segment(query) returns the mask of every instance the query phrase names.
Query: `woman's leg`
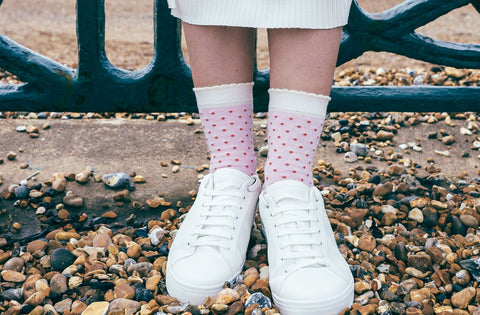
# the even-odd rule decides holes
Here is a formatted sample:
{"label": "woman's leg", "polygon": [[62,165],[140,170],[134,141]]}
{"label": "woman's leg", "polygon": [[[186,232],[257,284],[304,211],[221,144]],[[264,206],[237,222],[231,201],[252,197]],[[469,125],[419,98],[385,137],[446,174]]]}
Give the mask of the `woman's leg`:
{"label": "woman's leg", "polygon": [[207,296],[214,297],[222,288],[225,281],[231,281],[242,271],[261,184],[256,174],[256,162],[253,146],[253,111],[252,84],[254,57],[254,29],[210,26],[200,26],[184,24],[185,33],[189,52],[199,112],[210,153],[210,173],[202,181],[195,202],[177,233],[171,247],[168,259],[166,282],[168,292],[182,302],[202,304]]}
{"label": "woman's leg", "polygon": [[202,26],[183,23],[183,27],[185,34],[195,87],[208,87],[226,84],[251,82],[253,78],[255,29],[250,28],[215,26]]}
{"label": "woman's leg", "polygon": [[268,35],[270,55],[270,87],[277,89],[285,89],[301,91],[323,95],[329,95],[331,89],[338,52],[342,28],[338,28],[322,30],[298,29],[272,29],[268,30]]}
{"label": "woman's leg", "polygon": [[353,302],[353,278],[348,266],[337,248],[320,192],[313,185],[312,165],[322,130],[327,108],[340,41],[341,28],[323,30],[273,29],[268,31],[271,67],[269,115],[268,120],[268,156],[264,170],[265,182],[265,190],[261,193],[259,207],[267,237],[270,272],[270,284],[275,302],[283,314],[337,314]]}

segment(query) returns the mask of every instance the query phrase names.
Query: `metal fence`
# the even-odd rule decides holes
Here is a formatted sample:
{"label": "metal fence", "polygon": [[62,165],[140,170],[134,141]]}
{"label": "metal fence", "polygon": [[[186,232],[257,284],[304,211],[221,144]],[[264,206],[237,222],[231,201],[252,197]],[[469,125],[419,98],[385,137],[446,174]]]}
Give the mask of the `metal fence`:
{"label": "metal fence", "polygon": [[[36,111],[117,112],[171,112],[182,111],[193,112],[197,110],[192,89],[191,72],[182,55],[180,47],[180,23],[171,16],[166,0],[154,0],[154,56],[146,67],[137,71],[128,71],[117,67],[109,62],[105,52],[105,17],[104,0],[77,0],[78,67],[73,69],[45,57],[0,34],[0,68],[16,75],[24,84],[0,85],[0,111]],[[470,4],[480,13],[480,0],[408,0],[384,12],[372,14],[364,11],[355,0],[352,5],[348,26],[344,27],[338,63],[340,65],[359,56],[365,51],[386,51],[433,63],[460,68],[480,69],[480,45],[441,42],[415,33],[416,29],[457,8]],[[399,87],[385,86],[351,86],[345,87],[333,86],[329,111],[480,111],[480,87],[408,86]],[[266,111],[268,102],[269,72],[256,70],[254,91],[256,111]]]}

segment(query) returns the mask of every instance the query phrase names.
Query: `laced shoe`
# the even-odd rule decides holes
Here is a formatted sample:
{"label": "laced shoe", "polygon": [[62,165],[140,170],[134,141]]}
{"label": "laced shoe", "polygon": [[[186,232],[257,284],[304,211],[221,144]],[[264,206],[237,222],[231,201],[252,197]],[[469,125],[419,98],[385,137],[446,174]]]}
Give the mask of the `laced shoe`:
{"label": "laced shoe", "polygon": [[273,298],[282,315],[336,314],[352,304],[354,295],[354,280],[347,263],[337,248],[333,232],[328,219],[321,194],[315,187],[309,187],[301,182],[290,180],[285,180],[270,185],[260,194],[259,203],[259,210],[268,244],[268,258],[270,270],[270,278],[269,282]]}
{"label": "laced shoe", "polygon": [[259,193],[261,188],[261,183],[257,175],[249,176],[238,170],[231,168],[218,169],[214,174],[206,175],[200,185],[195,202],[178,231],[172,244],[168,258],[166,278],[166,286],[169,294],[182,302],[188,302],[196,305],[203,303],[207,296],[214,297],[223,287],[225,281],[232,281],[242,270],[244,264]]}

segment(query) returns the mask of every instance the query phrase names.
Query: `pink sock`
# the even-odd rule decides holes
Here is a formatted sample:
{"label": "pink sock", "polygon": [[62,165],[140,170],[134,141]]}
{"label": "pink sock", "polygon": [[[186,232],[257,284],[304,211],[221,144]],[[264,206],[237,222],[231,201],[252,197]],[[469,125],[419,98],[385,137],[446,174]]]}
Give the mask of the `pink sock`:
{"label": "pink sock", "polygon": [[194,88],[203,129],[206,137],[211,157],[210,166],[210,172],[213,174],[217,169],[228,167],[234,168],[243,172],[251,176],[256,173],[256,160],[253,145],[253,97],[252,93],[253,83],[241,83],[201,88]]}
{"label": "pink sock", "polygon": [[309,186],[313,186],[312,165],[322,130],[328,103],[331,97],[298,91],[277,89],[269,89],[270,97],[267,128],[268,138],[268,156],[264,169],[265,187],[278,181],[285,180],[294,180],[302,182]]}

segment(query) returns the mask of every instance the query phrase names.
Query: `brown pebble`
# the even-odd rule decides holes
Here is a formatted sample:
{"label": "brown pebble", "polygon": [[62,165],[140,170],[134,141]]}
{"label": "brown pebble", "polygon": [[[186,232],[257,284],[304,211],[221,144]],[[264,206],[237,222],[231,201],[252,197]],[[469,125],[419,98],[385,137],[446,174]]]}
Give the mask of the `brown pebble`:
{"label": "brown pebble", "polygon": [[104,218],[113,219],[117,218],[117,214],[114,212],[112,211],[108,211],[102,214],[103,219]]}
{"label": "brown pebble", "polygon": [[15,160],[16,156],[17,156],[15,152],[12,151],[7,154],[7,159],[11,161]]}
{"label": "brown pebble", "polygon": [[59,210],[57,215],[60,219],[65,220],[69,218],[70,217],[70,213],[65,209],[60,209],[62,210]]}
{"label": "brown pebble", "polygon": [[376,247],[376,243],[375,239],[372,235],[368,234],[365,234],[361,236],[358,242],[358,246],[359,248],[368,252],[372,252],[375,248]]}

